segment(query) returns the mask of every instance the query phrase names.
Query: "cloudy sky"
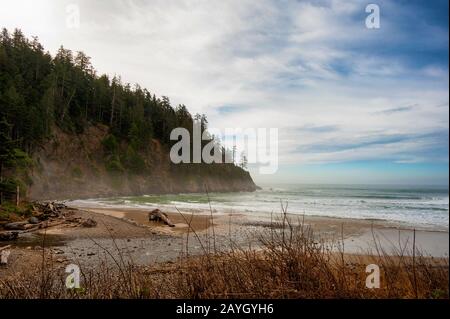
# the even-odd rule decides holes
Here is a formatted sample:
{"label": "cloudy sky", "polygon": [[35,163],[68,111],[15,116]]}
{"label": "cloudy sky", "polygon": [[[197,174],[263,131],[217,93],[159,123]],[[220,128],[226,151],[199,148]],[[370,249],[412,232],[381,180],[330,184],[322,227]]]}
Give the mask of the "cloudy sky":
{"label": "cloudy sky", "polygon": [[[189,1],[153,0],[70,0],[1,0],[0,25],[9,29],[20,27],[27,36],[36,35],[50,52],[54,53],[61,44],[70,49],[88,53],[99,73],[120,74],[125,82],[140,84],[156,94],[169,96],[173,104],[185,103],[192,112],[206,113],[212,127],[279,128],[279,169],[276,175],[262,176],[252,169],[256,182],[448,184],[449,147],[448,0],[400,1],[320,0],[316,1],[226,0]],[[380,9],[380,29],[366,29],[367,3],[376,3]],[[80,14],[79,28],[70,23],[74,5],[78,6]]]}

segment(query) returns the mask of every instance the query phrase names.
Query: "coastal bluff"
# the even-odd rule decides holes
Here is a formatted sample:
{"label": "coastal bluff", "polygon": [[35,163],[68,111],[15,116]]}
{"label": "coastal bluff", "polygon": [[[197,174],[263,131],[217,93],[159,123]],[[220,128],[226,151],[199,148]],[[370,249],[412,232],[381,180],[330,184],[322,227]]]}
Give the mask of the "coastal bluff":
{"label": "coastal bluff", "polygon": [[[27,189],[27,197],[34,200],[57,199],[74,199],[116,196],[128,196],[148,194],[193,193],[216,192],[254,192],[257,188],[248,171],[232,164],[186,164],[176,165],[171,163],[168,148],[155,139],[149,139],[148,144],[148,151],[141,155],[145,162],[144,169],[140,172],[132,172],[116,170],[112,171],[105,161],[106,156],[105,152],[104,141],[108,134],[108,127],[103,125],[92,125],[81,134],[73,134],[55,128],[51,137],[34,152],[33,157],[34,166],[29,174],[30,184]],[[126,143],[121,143],[120,148],[127,149]]]}

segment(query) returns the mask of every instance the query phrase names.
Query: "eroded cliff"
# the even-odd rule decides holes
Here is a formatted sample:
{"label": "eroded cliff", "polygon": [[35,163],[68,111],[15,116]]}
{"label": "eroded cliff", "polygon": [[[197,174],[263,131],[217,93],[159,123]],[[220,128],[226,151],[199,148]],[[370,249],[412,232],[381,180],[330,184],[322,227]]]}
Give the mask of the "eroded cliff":
{"label": "eroded cliff", "polygon": [[184,193],[211,192],[223,192],[254,191],[256,186],[248,172],[231,164],[190,164],[190,167],[180,167],[171,163],[169,156],[169,150],[154,139],[149,140],[148,150],[143,157],[147,169],[142,172],[110,172],[105,165],[105,150],[102,142],[108,134],[108,127],[101,125],[88,127],[82,134],[70,134],[55,128],[53,136],[33,155],[35,164],[31,174],[32,184],[28,187],[27,196],[31,199],[68,199],[149,194],[172,193]]}

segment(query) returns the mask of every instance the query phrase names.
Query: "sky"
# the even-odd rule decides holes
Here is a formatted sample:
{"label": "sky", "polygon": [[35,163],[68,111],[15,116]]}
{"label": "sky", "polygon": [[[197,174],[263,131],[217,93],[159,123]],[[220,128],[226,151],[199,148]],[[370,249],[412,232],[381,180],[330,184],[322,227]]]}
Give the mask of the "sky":
{"label": "sky", "polygon": [[[123,82],[137,83],[159,96],[169,96],[173,105],[184,103],[192,113],[206,113],[210,127],[278,128],[278,171],[271,175],[262,175],[254,164],[249,166],[256,183],[276,183],[449,184],[449,81],[448,0],[421,1],[407,0],[373,1],[347,0],[288,1],[264,0],[191,0],[122,0],[13,0],[1,0],[0,27],[19,28],[28,36],[38,36],[44,47],[54,54],[60,45],[75,51],[85,51],[100,74],[121,75]],[[380,12],[380,28],[366,28],[366,7],[370,2],[378,5]],[[74,5],[79,11],[79,25],[73,23]]]}

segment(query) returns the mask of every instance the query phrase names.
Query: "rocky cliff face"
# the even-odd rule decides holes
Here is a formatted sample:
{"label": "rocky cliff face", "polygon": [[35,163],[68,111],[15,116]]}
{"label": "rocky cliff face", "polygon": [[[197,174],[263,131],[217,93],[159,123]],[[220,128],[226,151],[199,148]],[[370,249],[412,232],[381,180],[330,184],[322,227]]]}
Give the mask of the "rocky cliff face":
{"label": "rocky cliff face", "polygon": [[102,142],[109,132],[105,126],[92,126],[80,135],[71,135],[55,128],[53,137],[38,151],[33,156],[36,164],[31,175],[32,185],[28,187],[27,196],[31,199],[69,199],[150,194],[173,193],[205,192],[206,188],[210,192],[223,192],[254,191],[256,187],[249,173],[233,165],[227,164],[215,164],[214,169],[199,165],[192,170],[185,170],[181,173],[171,163],[169,157],[169,150],[164,148],[157,140],[150,140],[150,150],[145,157],[145,161],[150,169],[144,174],[110,173],[105,167],[105,157]]}

